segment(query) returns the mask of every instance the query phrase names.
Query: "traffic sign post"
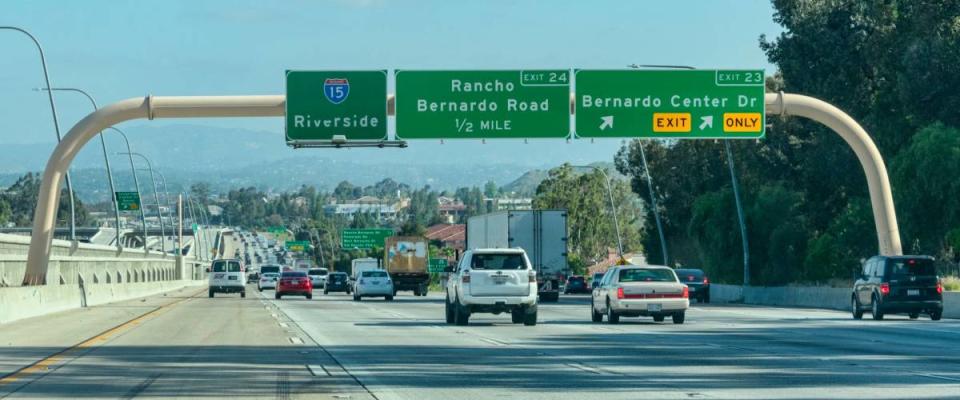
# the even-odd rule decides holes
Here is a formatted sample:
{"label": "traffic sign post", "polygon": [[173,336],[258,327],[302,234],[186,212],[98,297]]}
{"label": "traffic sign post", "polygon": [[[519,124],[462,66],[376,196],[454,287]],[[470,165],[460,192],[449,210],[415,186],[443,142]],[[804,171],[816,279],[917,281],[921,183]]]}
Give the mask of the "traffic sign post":
{"label": "traffic sign post", "polygon": [[433,273],[442,273],[447,266],[449,262],[445,259],[436,259],[430,258],[428,266],[428,272]]}
{"label": "traffic sign post", "polygon": [[761,138],[765,135],[764,75],[762,70],[577,70],[575,74],[576,86],[575,104],[576,136],[587,138],[643,137],[652,138]]}
{"label": "traffic sign post", "polygon": [[117,201],[117,206],[120,211],[139,211],[141,208],[141,204],[140,197],[138,192],[116,192],[115,194]]}
{"label": "traffic sign post", "polygon": [[348,249],[371,249],[375,247],[384,247],[386,237],[393,236],[394,233],[392,229],[380,228],[374,228],[372,229],[344,229],[341,233],[341,248]]}
{"label": "traffic sign post", "polygon": [[310,241],[286,241],[285,244],[286,249],[290,251],[301,252],[305,251],[310,245]]}
{"label": "traffic sign post", "polygon": [[387,136],[387,71],[286,71],[286,139],[289,146],[296,146],[320,142],[328,143],[336,136],[343,136],[347,141],[360,140],[385,140]]}
{"label": "traffic sign post", "polygon": [[493,71],[399,71],[395,72],[396,98],[396,130],[398,139],[483,139],[506,138],[566,138],[569,134],[569,106],[570,74],[569,70],[497,70]]}

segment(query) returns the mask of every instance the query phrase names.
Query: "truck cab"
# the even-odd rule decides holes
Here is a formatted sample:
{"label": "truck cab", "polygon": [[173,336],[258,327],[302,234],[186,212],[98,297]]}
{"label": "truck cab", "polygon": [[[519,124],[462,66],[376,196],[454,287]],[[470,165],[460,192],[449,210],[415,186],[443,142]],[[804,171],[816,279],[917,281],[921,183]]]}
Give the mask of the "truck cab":
{"label": "truck cab", "polygon": [[468,250],[463,256],[458,264],[447,268],[448,278],[446,289],[446,322],[461,325],[467,325],[471,314],[480,312],[497,314],[509,312],[513,323],[522,323],[528,326],[536,325],[538,291],[536,270],[532,266],[524,250],[519,248],[505,249],[501,248]]}

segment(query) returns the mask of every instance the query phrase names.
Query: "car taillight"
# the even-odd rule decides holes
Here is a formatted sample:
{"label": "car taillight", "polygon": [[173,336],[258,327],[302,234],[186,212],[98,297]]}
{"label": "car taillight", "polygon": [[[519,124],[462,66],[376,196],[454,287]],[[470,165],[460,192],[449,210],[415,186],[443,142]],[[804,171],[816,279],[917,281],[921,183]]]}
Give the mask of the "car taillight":
{"label": "car taillight", "polygon": [[890,292],[890,288],[888,283],[881,283],[880,288],[881,295],[885,296],[889,294]]}
{"label": "car taillight", "polygon": [[704,277],[703,282],[704,285],[709,284],[709,279],[706,277]]}
{"label": "car taillight", "polygon": [[936,290],[938,294],[942,294],[943,293],[943,289],[942,282],[937,281],[939,282],[937,282]]}
{"label": "car taillight", "polygon": [[617,297],[618,299],[622,299],[625,297],[623,288],[621,287],[619,287],[617,293]]}
{"label": "car taillight", "polygon": [[535,270],[530,270],[528,273],[528,280],[531,284],[532,283],[536,282],[537,275]]}
{"label": "car taillight", "polygon": [[682,298],[689,298],[689,288],[690,287],[684,286],[682,290]]}
{"label": "car taillight", "polygon": [[470,283],[471,280],[470,277],[469,273],[465,271],[461,279],[462,283]]}

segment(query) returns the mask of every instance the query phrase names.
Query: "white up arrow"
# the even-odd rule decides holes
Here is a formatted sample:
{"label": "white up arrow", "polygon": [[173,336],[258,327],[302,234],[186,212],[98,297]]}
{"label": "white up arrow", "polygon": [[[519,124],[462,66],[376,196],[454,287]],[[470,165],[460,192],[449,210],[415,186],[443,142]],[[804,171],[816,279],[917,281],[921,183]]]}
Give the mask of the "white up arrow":
{"label": "white up arrow", "polygon": [[614,118],[614,116],[605,116],[601,117],[602,122],[599,127],[600,130],[604,130],[608,128],[613,128]]}
{"label": "white up arrow", "polygon": [[713,124],[713,116],[711,115],[709,116],[702,116],[701,119],[702,121],[699,127],[700,130],[704,130],[706,128],[712,128]]}

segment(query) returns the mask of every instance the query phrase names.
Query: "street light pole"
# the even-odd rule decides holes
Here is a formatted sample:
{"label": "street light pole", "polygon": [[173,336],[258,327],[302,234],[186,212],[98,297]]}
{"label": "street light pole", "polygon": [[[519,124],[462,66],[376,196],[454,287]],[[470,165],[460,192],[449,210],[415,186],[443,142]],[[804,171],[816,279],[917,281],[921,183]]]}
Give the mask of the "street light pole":
{"label": "street light pole", "polygon": [[[120,241],[120,214],[118,201],[116,197],[116,191],[110,163],[106,146],[102,131],[98,135],[100,140],[107,174],[108,181],[110,188],[110,196],[114,206],[115,216],[115,240],[118,248],[122,248]],[[79,93],[85,96],[91,103],[95,111],[98,110],[98,105],[94,98],[85,91],[77,88],[49,87],[35,89],[35,90],[51,92],[52,91],[67,91]]]}
{"label": "street light pole", "polygon": [[161,236],[161,251],[166,255],[165,244],[166,239],[161,206],[157,186],[152,167],[152,165],[147,157],[139,153],[133,152],[122,154],[128,154],[135,155],[142,158],[147,164],[153,186],[154,195],[157,206],[158,218],[160,222]]}
{"label": "street light pole", "polygon": [[[65,182],[69,197],[70,217],[70,237],[71,241],[76,242],[76,226],[75,197],[69,171],[64,174],[65,178]],[[39,52],[46,88],[51,86],[44,53],[41,45],[37,39],[30,33],[22,28],[11,26],[0,26],[0,30],[12,30],[22,33],[31,39],[36,46]],[[59,143],[62,139],[58,117],[52,92],[48,91],[48,98],[51,110],[56,136]]]}
{"label": "street light pole", "polygon": [[642,141],[639,146],[641,158],[646,178],[651,205],[659,235],[662,253],[663,265],[669,266],[669,260],[667,246],[661,220],[659,213],[656,197],[654,193],[652,179],[649,170],[644,151]]}
{"label": "street light pole", "polygon": [[[173,208],[173,204],[171,201],[169,191],[166,182],[165,176],[159,171],[155,171],[157,175],[161,178],[161,184],[163,188],[165,202],[168,209]],[[175,218],[171,218],[171,234],[174,235],[176,234],[176,226],[172,226],[175,224],[174,219]],[[181,244],[177,242],[177,247],[174,248],[179,251]],[[168,214],[169,217],[169,211]]]}
{"label": "street light pole", "polygon": [[134,183],[136,191],[141,202],[139,209],[141,217],[143,233],[144,251],[148,251],[146,245],[148,237],[148,232],[146,222],[145,212],[142,205],[143,202],[135,166],[133,159],[131,147],[127,135],[122,131],[114,127],[109,128],[121,135],[125,142]]}
{"label": "street light pole", "polygon": [[745,219],[740,197],[738,183],[735,172],[734,165],[733,156],[729,140],[724,140],[727,161],[730,172],[733,190],[738,216],[742,241],[743,259],[744,266],[743,271],[743,286],[750,286],[749,250],[747,232],[745,226]]}

